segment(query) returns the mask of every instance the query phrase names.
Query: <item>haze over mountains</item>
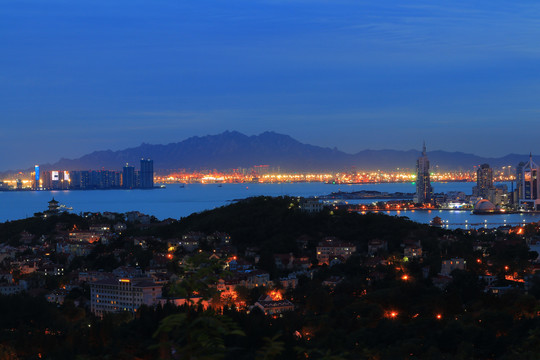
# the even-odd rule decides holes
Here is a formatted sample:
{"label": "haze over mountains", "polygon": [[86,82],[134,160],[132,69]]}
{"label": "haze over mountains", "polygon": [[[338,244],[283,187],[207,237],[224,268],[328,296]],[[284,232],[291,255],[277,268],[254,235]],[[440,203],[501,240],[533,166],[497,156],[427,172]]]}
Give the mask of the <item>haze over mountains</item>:
{"label": "haze over mountains", "polygon": [[[280,168],[285,171],[334,171],[349,170],[353,168],[365,170],[394,170],[398,168],[414,169],[420,150],[399,151],[395,150],[364,150],[354,154],[349,154],[336,149],[326,148],[302,143],[289,136],[272,132],[265,132],[259,135],[250,136],[234,131],[227,131],[220,134],[189,138],[180,142],[163,145],[143,144],[137,147],[116,151],[96,151],[76,159],[61,159],[57,163],[42,165],[42,169],[78,170],[99,169],[120,170],[124,164],[129,163],[138,167],[140,158],[149,158],[154,160],[154,168],[156,172],[178,169],[214,169],[223,170],[237,168],[246,168],[262,164]],[[435,148],[437,144],[428,144],[428,155],[433,170],[471,170],[476,165],[487,163],[493,167],[516,166],[519,162],[528,160],[528,155],[511,154],[500,158],[487,158],[459,152],[429,151],[430,146]]]}

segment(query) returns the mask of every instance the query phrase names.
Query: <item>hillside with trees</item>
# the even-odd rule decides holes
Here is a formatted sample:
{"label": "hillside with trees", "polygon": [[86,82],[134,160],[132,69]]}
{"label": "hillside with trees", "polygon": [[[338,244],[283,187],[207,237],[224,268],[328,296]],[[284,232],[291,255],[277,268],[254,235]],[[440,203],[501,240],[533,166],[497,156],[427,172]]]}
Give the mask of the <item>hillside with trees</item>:
{"label": "hillside with trees", "polygon": [[[122,216],[106,218],[99,214],[86,217],[65,214],[46,218],[32,218],[0,224],[0,246],[23,250],[17,256],[19,262],[35,255],[39,248],[51,244],[46,255],[69,269],[63,276],[50,277],[37,272],[27,275],[19,274],[12,263],[1,261],[2,274],[9,272],[31,284],[29,290],[20,294],[0,297],[0,359],[334,359],[536,359],[540,350],[540,281],[534,275],[536,253],[528,251],[527,241],[538,236],[538,228],[532,224],[521,231],[450,231],[415,223],[405,218],[374,214],[361,214],[328,207],[318,214],[301,211],[299,199],[259,197],[245,200],[224,207],[175,220],[128,223],[125,230],[94,246],[90,254],[69,259],[54,253],[55,243],[65,229],[84,229],[95,223],[114,225]],[[124,312],[106,314],[102,319],[90,313],[88,284],[69,287],[80,272],[109,271],[121,266],[150,271],[158,254],[166,254],[165,270],[171,276],[162,296],[186,298],[186,305],[143,306],[134,313]],[[257,287],[236,286],[233,298],[223,298],[215,284],[221,279],[232,279],[231,261],[242,258],[260,272],[269,272],[271,283]],[[356,249],[350,256],[326,263],[319,260],[318,245],[329,238],[346,242]],[[170,240],[196,233],[212,234],[216,232],[230,236],[230,242],[222,247],[206,236],[195,251],[170,247]],[[292,310],[268,315],[253,304],[271,292],[295,304]],[[309,259],[308,267],[298,271],[295,286],[283,286],[282,278],[295,269],[278,266],[279,254],[287,254],[296,259]],[[47,302],[43,295],[61,286],[70,288],[62,304]],[[444,260],[460,258],[468,265],[445,273]],[[423,251],[422,256],[403,256],[408,244],[419,244]],[[35,235],[25,246],[21,231]],[[197,297],[209,302],[209,307],[195,301]],[[373,251],[373,243],[387,245]],[[487,286],[487,273],[493,283]],[[143,239],[145,246],[136,245]]]}

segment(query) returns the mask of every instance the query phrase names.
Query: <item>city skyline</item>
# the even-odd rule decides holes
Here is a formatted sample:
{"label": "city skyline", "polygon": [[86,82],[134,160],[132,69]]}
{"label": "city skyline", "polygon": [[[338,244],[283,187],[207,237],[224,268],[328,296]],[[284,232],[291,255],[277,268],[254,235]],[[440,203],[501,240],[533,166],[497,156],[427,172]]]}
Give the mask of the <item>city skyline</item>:
{"label": "city skyline", "polygon": [[7,1],[2,8],[1,45],[11,55],[0,59],[3,84],[0,100],[4,122],[0,138],[0,152],[11,154],[2,164],[3,170],[50,162],[67,155],[74,158],[98,149],[118,150],[146,143],[168,143],[192,136],[237,129],[250,135],[268,130],[286,133],[306,143],[339,148],[351,154],[366,149],[413,149],[425,138],[433,149],[474,153],[483,156],[499,156],[509,153],[539,152],[529,148],[540,130],[536,66],[540,51],[536,42],[540,31],[536,21],[540,5],[530,2],[511,7],[501,1],[447,4],[416,0],[405,5],[394,0],[380,3],[335,1],[239,1],[232,4],[213,1],[183,5],[173,1],[96,3],[51,1],[47,3]]}

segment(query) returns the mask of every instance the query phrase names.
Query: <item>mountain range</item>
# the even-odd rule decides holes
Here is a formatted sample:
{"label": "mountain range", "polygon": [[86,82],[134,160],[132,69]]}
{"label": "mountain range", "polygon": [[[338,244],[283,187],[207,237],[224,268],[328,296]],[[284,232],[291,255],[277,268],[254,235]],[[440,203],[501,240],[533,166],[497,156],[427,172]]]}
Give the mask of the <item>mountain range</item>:
{"label": "mountain range", "polygon": [[[101,169],[119,170],[127,163],[133,164],[137,167],[141,158],[149,158],[154,160],[154,168],[156,172],[164,172],[179,169],[195,170],[202,169],[214,169],[223,170],[237,168],[246,168],[263,164],[286,171],[340,171],[354,168],[364,170],[375,170],[414,169],[420,151],[416,150],[401,151],[395,150],[364,150],[354,154],[345,153],[335,148],[321,147],[302,143],[289,136],[272,132],[265,132],[258,135],[248,136],[236,131],[227,131],[218,135],[196,136],[179,142],[162,145],[142,144],[137,147],[116,151],[109,150],[92,152],[77,159],[60,159],[57,163],[41,165],[44,170],[76,170]],[[498,158],[487,158],[461,152],[427,151],[432,170],[471,170],[475,166],[486,163],[496,168],[510,165],[514,167],[520,162],[528,160],[528,155],[511,154]]]}

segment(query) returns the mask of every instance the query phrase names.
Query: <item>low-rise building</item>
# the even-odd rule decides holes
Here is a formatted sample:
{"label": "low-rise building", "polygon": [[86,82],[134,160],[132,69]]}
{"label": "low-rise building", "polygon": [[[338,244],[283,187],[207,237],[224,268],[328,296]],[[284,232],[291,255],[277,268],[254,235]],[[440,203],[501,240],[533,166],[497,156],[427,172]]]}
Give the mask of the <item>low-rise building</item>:
{"label": "low-rise building", "polygon": [[356,247],[354,244],[346,242],[341,242],[334,239],[327,239],[318,243],[316,250],[317,256],[317,260],[321,263],[329,264],[331,258],[337,257],[341,257],[346,260],[349,257],[356,251]]}
{"label": "low-rise building", "polygon": [[531,260],[535,263],[538,263],[540,259],[540,241],[536,239],[534,240],[529,242],[529,250],[535,252],[539,255],[534,259]]}
{"label": "low-rise building", "polygon": [[48,302],[55,303],[61,305],[64,303],[66,295],[68,294],[68,291],[64,289],[58,289],[46,295],[46,298]]}
{"label": "low-rise building", "polygon": [[316,213],[321,212],[324,208],[324,204],[319,201],[319,199],[313,198],[308,198],[306,199],[302,199],[300,202],[299,207],[303,212],[310,213]]}
{"label": "low-rise building", "polygon": [[246,274],[246,279],[240,284],[250,289],[257,287],[261,287],[271,285],[270,274],[262,270],[255,270]]}
{"label": "low-rise building", "polygon": [[237,272],[246,272],[251,269],[253,268],[253,264],[250,262],[244,259],[234,256],[231,260],[227,262],[228,267],[230,271]]}
{"label": "low-rise building", "polygon": [[37,271],[38,267],[35,261],[23,261],[21,262],[12,262],[12,265],[16,266],[22,275],[23,274],[29,274],[33,273]]}
{"label": "low-rise building", "polygon": [[274,256],[274,260],[275,264],[278,269],[292,269],[293,267],[293,263],[295,258],[292,253],[288,253],[290,254],[275,254]]}
{"label": "low-rise building", "polygon": [[343,281],[343,278],[338,276],[332,276],[322,282],[323,287],[324,286],[327,286],[333,289],[334,288],[341,282]]}
{"label": "low-rise building", "polygon": [[386,251],[388,250],[388,246],[387,241],[382,240],[378,239],[373,239],[368,242],[368,253],[369,255],[373,255],[380,251]]}
{"label": "low-rise building", "polygon": [[56,264],[45,264],[39,268],[38,272],[44,275],[45,276],[63,276],[65,271],[64,269],[64,265]]}
{"label": "low-rise building", "polygon": [[139,212],[137,211],[126,212],[126,218],[127,222],[135,223],[136,222],[143,224],[150,224],[151,220],[150,216]]}
{"label": "low-rise building", "polygon": [[466,268],[466,261],[462,258],[453,258],[451,259],[442,261],[441,271],[440,274],[444,276],[449,276],[453,270],[465,270]]}
{"label": "low-rise building", "polygon": [[269,295],[262,295],[259,299],[254,305],[253,307],[257,307],[263,311],[265,315],[272,315],[279,314],[285,312],[294,310],[294,304],[286,299],[281,299],[275,300]]}
{"label": "low-rise building", "polygon": [[91,296],[91,312],[98,316],[102,316],[106,313],[113,312],[136,312],[141,305],[145,305],[152,306],[158,304],[158,299],[162,293],[162,286],[147,278],[116,278],[112,279],[104,279],[90,284]]}
{"label": "low-rise building", "polygon": [[102,235],[108,232],[110,232],[110,226],[106,224],[93,224],[95,225],[90,225],[89,228],[90,232],[93,232],[99,235]]}
{"label": "low-rise building", "polygon": [[13,295],[28,290],[28,285],[26,281],[22,280],[17,284],[13,283],[14,282],[0,284],[0,295]]}
{"label": "low-rise building", "polygon": [[192,252],[196,250],[200,247],[199,240],[189,239],[190,238],[186,239],[183,238],[182,240],[178,241],[178,246],[182,247],[185,251],[190,252]]}
{"label": "low-rise building", "polygon": [[113,228],[115,232],[121,232],[127,229],[127,227],[125,223],[118,222],[120,223],[116,223]]}
{"label": "low-rise building", "polygon": [[74,257],[81,256],[85,256],[89,255],[94,248],[94,244],[87,243],[83,242],[79,242],[59,241],[56,245],[56,252],[59,254],[66,254],[70,255]]}
{"label": "low-rise building", "polygon": [[143,277],[143,274],[141,269],[140,268],[136,268],[129,266],[120,266],[112,271],[112,274],[119,278],[139,278]]}
{"label": "low-rise building", "polygon": [[69,238],[70,242],[77,243],[77,242],[82,243],[92,243],[96,242],[100,240],[100,235],[92,231],[73,231],[69,233]]}
{"label": "low-rise building", "polygon": [[78,281],[81,282],[95,282],[102,279],[106,279],[114,278],[114,276],[112,273],[99,271],[80,271],[78,275]]}
{"label": "low-rise building", "polygon": [[292,273],[287,276],[288,277],[283,277],[279,279],[279,281],[282,287],[285,289],[291,288],[294,289],[296,288],[298,284],[298,280],[295,273]]}
{"label": "low-rise building", "polygon": [[0,271],[0,281],[2,281],[2,280],[9,283],[13,282],[14,280],[12,272],[8,271]]}
{"label": "low-rise building", "polygon": [[414,244],[412,245],[406,246],[404,249],[404,257],[406,257],[410,259],[413,258],[418,258],[422,257],[422,247]]}

